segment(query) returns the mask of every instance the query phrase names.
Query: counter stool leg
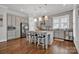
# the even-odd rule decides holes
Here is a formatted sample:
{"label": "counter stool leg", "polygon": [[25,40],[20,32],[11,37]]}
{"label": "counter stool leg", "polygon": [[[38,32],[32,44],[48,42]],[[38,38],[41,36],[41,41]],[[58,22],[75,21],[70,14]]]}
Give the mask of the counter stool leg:
{"label": "counter stool leg", "polygon": [[35,46],[36,44],[36,38],[35,36],[34,40]]}
{"label": "counter stool leg", "polygon": [[48,49],[48,42],[46,37],[45,44],[45,48]]}
{"label": "counter stool leg", "polygon": [[45,48],[48,49],[48,46],[47,43]]}
{"label": "counter stool leg", "polygon": [[43,48],[44,50],[44,44],[42,44]]}
{"label": "counter stool leg", "polygon": [[31,39],[29,35],[29,45],[31,43]]}
{"label": "counter stool leg", "polygon": [[39,40],[38,38],[37,45],[38,47],[39,44]]}
{"label": "counter stool leg", "polygon": [[43,50],[45,46],[44,41],[44,37],[42,40],[43,45],[42,43]]}

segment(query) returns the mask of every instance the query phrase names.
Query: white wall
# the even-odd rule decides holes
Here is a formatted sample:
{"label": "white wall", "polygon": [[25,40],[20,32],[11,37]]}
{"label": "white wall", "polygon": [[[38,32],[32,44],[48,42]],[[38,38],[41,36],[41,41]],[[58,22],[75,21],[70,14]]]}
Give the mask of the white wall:
{"label": "white wall", "polygon": [[3,25],[4,26],[0,27],[0,42],[5,41],[7,41],[7,26],[6,15],[7,11],[6,13],[7,9],[3,8],[0,8],[0,15],[4,16],[3,17]]}
{"label": "white wall", "polygon": [[76,47],[79,54],[79,17],[77,17],[76,26],[76,39],[74,41]]}
{"label": "white wall", "polygon": [[78,54],[79,52],[79,24],[78,13],[78,9],[76,5],[74,5],[73,14],[73,31],[74,39],[74,43],[76,47]]}
{"label": "white wall", "polygon": [[74,42],[78,53],[79,53],[79,17],[77,17],[76,23],[75,34]]}

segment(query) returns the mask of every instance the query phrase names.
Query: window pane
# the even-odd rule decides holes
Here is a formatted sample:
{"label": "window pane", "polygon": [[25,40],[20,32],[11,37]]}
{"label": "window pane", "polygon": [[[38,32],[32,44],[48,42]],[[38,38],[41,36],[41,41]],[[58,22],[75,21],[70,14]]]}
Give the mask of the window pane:
{"label": "window pane", "polygon": [[61,16],[60,26],[62,29],[66,29],[69,28],[69,16],[67,15],[62,17]]}
{"label": "window pane", "polygon": [[64,17],[65,18],[61,18],[61,23],[67,23],[68,22],[68,18]]}
{"label": "window pane", "polygon": [[59,24],[53,24],[53,29],[58,29],[59,28]]}
{"label": "window pane", "polygon": [[59,23],[59,18],[53,18],[53,23]]}
{"label": "window pane", "polygon": [[69,15],[64,15],[66,16],[54,17],[53,20],[53,28],[58,29],[58,28],[61,29],[65,29],[69,28]]}
{"label": "window pane", "polygon": [[61,26],[62,29],[64,29],[68,28],[68,24],[66,23],[62,23]]}

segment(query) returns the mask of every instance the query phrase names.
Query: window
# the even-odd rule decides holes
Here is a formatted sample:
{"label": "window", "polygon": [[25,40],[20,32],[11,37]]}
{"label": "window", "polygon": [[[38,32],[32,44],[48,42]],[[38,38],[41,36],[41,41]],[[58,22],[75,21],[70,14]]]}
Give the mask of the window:
{"label": "window", "polygon": [[56,18],[52,18],[54,19],[53,22],[53,27],[54,29],[58,29],[59,27],[59,18],[58,17],[54,17]]}
{"label": "window", "polygon": [[69,15],[64,15],[66,16],[54,17],[53,18],[53,29],[68,29],[69,27]]}

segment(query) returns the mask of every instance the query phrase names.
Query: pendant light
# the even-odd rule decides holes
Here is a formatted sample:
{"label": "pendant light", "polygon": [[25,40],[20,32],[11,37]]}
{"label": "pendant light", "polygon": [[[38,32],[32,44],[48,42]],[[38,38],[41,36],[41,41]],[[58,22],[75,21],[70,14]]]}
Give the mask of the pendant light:
{"label": "pendant light", "polygon": [[34,22],[37,22],[37,19],[35,17]]}
{"label": "pendant light", "polygon": [[42,19],[43,18],[39,17],[39,21],[42,21]]}
{"label": "pendant light", "polygon": [[43,17],[46,19],[44,20],[48,20],[48,16]]}

